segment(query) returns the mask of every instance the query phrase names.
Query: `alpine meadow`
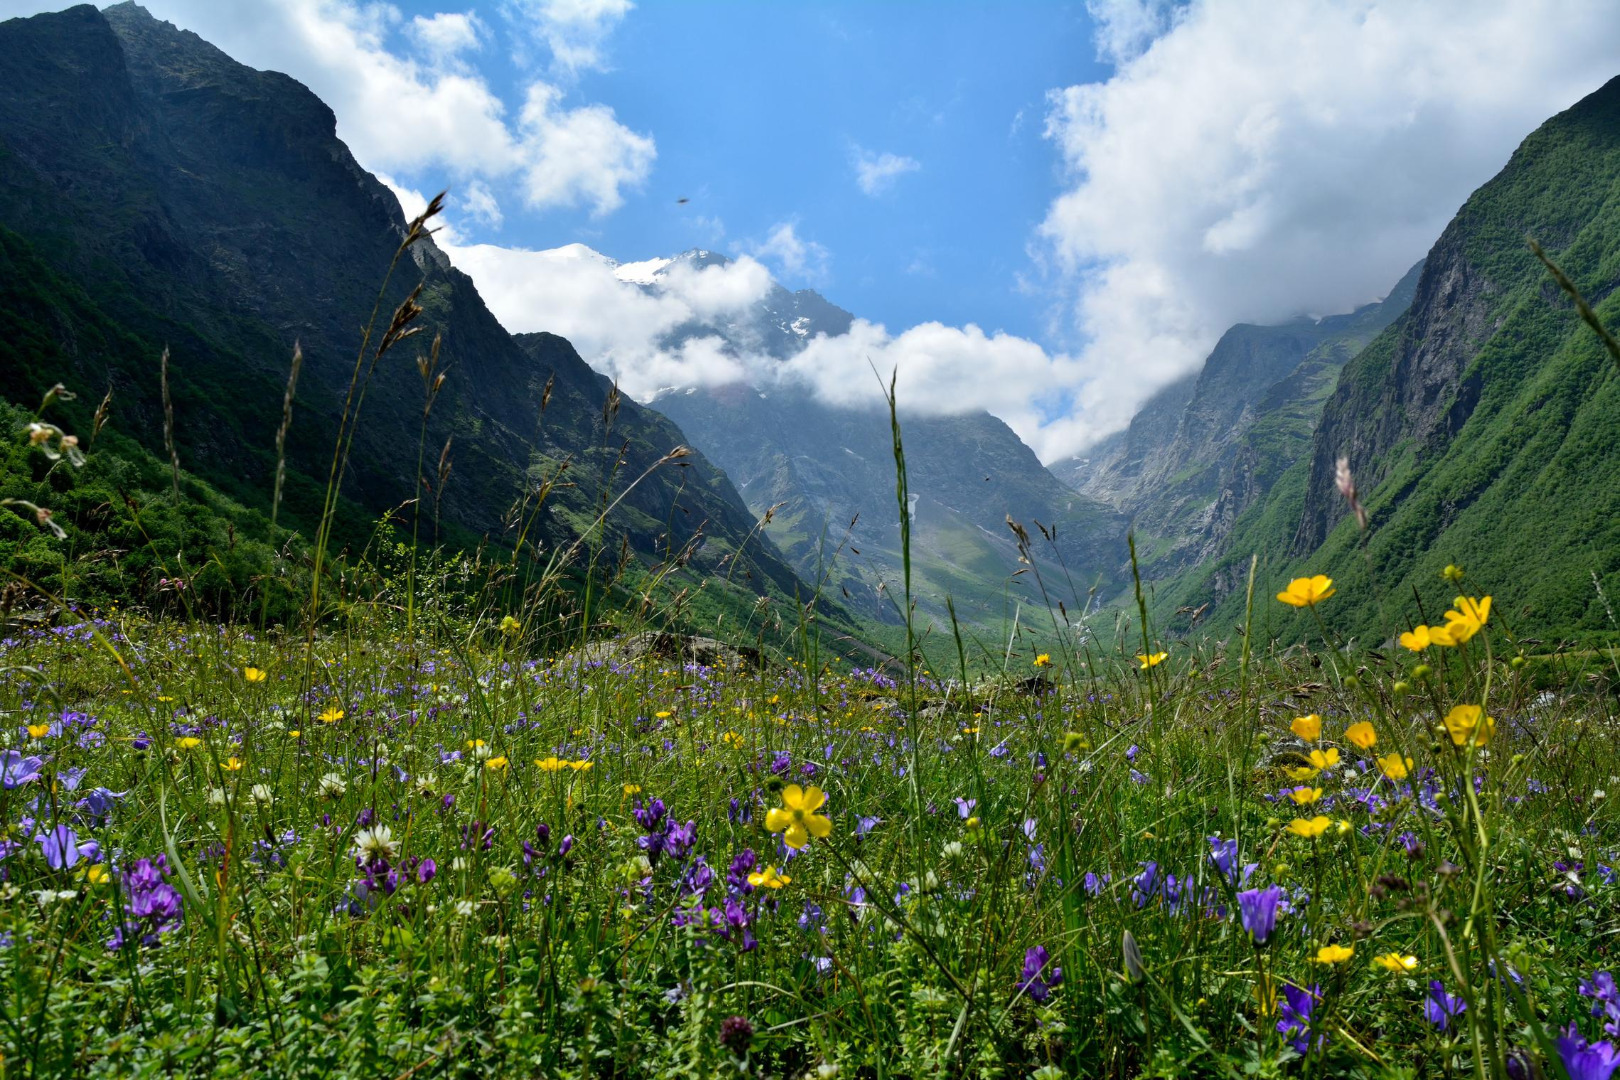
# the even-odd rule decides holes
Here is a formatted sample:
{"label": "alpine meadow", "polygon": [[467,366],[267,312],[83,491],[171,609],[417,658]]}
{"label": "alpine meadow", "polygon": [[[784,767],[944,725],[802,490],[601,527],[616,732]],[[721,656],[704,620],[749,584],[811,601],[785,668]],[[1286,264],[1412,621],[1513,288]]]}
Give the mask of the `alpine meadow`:
{"label": "alpine meadow", "polygon": [[[155,0],[106,6],[0,0],[0,1077],[616,1078],[1609,1080],[1620,1075],[1620,49],[1610,0],[1459,4],[1453,0],[962,5],[516,0],[442,12],[428,0]],[[1424,57],[1394,106],[1368,88],[1392,54]],[[1205,123],[1221,93],[1259,95],[1238,124]],[[1558,47],[1495,47],[1529,25]],[[1309,269],[1277,270],[1301,244],[1319,249]]]}

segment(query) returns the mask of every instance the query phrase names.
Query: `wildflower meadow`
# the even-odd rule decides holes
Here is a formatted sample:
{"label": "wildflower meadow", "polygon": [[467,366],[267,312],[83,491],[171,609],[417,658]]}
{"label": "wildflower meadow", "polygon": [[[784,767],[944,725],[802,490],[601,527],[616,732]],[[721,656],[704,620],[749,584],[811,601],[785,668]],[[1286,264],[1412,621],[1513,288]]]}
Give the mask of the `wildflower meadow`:
{"label": "wildflower meadow", "polygon": [[[651,593],[590,604],[598,565],[511,588],[513,559],[392,542],[341,558],[324,545],[339,502],[330,493],[312,559],[288,548],[273,558],[311,594],[278,619],[250,592],[226,609],[198,601],[199,568],[177,564],[162,580],[167,607],[90,606],[12,575],[0,655],[0,1073],[6,1076],[549,1077],[1532,1077],[1608,1080],[1620,1065],[1620,904],[1615,651],[1558,649],[1514,633],[1510,580],[1479,588],[1461,566],[1445,569],[1449,609],[1372,643],[1339,637],[1333,567],[1268,588],[1251,561],[1243,624],[1173,641],[1154,630],[1140,586],[1111,633],[977,641],[982,628],[920,623],[906,597],[905,649],[880,664],[844,653],[805,604],[796,630],[731,646],[665,633]],[[80,468],[82,448],[41,413],[21,435],[57,469]],[[902,430],[893,419],[901,537],[909,537]],[[398,341],[420,309],[407,300],[388,329]]]}

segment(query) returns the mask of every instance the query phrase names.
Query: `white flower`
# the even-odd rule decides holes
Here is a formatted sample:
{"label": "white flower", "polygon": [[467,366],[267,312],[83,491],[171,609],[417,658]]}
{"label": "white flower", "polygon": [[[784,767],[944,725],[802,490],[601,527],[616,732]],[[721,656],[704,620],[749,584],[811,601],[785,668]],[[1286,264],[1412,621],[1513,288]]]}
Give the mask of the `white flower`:
{"label": "white flower", "polygon": [[269,786],[261,783],[253,785],[250,791],[250,795],[255,802],[265,806],[273,800],[273,795]]}
{"label": "white flower", "polygon": [[321,777],[319,784],[320,793],[326,797],[334,799],[342,798],[346,791],[346,783],[342,776],[334,772],[330,772]]}
{"label": "white flower", "polygon": [[455,911],[458,916],[464,918],[472,916],[475,910],[475,906],[473,902],[469,900],[461,900],[456,904]]}
{"label": "white flower", "polygon": [[392,861],[398,857],[398,848],[390,829],[384,825],[379,825],[369,829],[363,829],[356,833],[354,841],[356,854],[368,861],[381,858]]}
{"label": "white flower", "polygon": [[208,794],[208,803],[212,806],[221,806],[225,805],[226,797],[224,789],[216,787],[211,787]]}
{"label": "white flower", "polygon": [[959,841],[951,841],[943,846],[942,853],[943,857],[948,860],[955,860],[961,858],[964,852],[963,844]]}

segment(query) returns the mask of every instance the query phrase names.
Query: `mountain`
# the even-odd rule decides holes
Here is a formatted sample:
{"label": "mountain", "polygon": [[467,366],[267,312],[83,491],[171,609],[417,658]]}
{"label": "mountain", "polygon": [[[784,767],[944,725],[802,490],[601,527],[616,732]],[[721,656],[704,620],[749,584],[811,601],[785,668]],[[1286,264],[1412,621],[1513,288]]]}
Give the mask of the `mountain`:
{"label": "mountain", "polygon": [[[1266,500],[1240,515],[1224,551],[1164,591],[1165,607],[1216,599],[1222,621],[1241,616],[1241,584],[1252,553],[1263,560],[1262,596],[1293,574],[1327,572],[1339,581],[1339,593],[1323,612],[1336,630],[1381,638],[1425,615],[1413,606],[1415,593],[1432,619],[1456,591],[1438,574],[1449,562],[1464,566],[1468,590],[1495,595],[1501,622],[1521,633],[1544,635],[1612,634],[1616,626],[1605,597],[1620,591],[1620,372],[1525,243],[1537,238],[1612,326],[1620,314],[1620,78],[1543,124],[1521,144],[1503,170],[1468,199],[1426,257],[1409,309],[1342,369],[1305,450],[1275,482]],[[1371,520],[1363,538],[1334,485],[1335,463],[1346,456]]]}
{"label": "mountain", "polygon": [[1385,298],[1347,314],[1318,319],[1301,318],[1278,326],[1236,325],[1225,332],[1199,372],[1172,383],[1149,399],[1126,429],[1090,449],[1084,456],[1053,463],[1052,472],[1077,491],[1104,502],[1133,520],[1144,577],[1155,582],[1173,577],[1221,552],[1236,522],[1252,507],[1263,503],[1280,473],[1307,449],[1323,403],[1345,363],[1407,309],[1418,279],[1422,263],[1407,273]]}
{"label": "mountain", "polygon": [[[882,410],[825,405],[806,387],[766,369],[753,383],[665,388],[649,402],[674,420],[729,475],[755,514],[773,513],[768,531],[806,581],[821,582],[841,601],[872,617],[894,622],[901,608],[902,562],[890,417]],[[913,591],[922,610],[941,614],[948,593],[964,621],[984,623],[1010,617],[1014,602],[1041,605],[1040,587],[1021,559],[1009,517],[1026,529],[1050,599],[1077,613],[1093,585],[1105,596],[1120,588],[1125,557],[1122,519],[1105,505],[1064,488],[1005,423],[980,409],[943,417],[903,412],[901,420],[912,507]],[[760,300],[733,318],[678,327],[662,344],[671,349],[694,337],[716,337],[737,354],[788,361],[819,335],[847,333],[855,318],[811,290],[789,291],[774,283]],[[725,256],[702,251],[618,267],[619,277],[654,290],[675,265],[725,265]]]}
{"label": "mountain", "polygon": [[[175,436],[182,465],[249,507],[268,505],[274,469],[274,436],[295,341],[305,356],[291,431],[284,521],[309,526],[317,519],[364,324],[406,228],[399,202],[336,138],[334,113],[309,90],[285,75],[248,69],[201,39],[124,2],[101,12],[89,6],[0,23],[0,332],[0,396],[30,406],[59,379],[94,403],[111,386],[114,425],[153,449],[163,446],[158,356],[170,348]],[[514,542],[514,507],[547,477],[560,477],[529,536],[546,555],[583,533],[606,502],[687,438],[666,418],[618,395],[563,339],[546,335],[520,346],[492,317],[473,284],[430,240],[413,245],[393,272],[379,310],[382,322],[417,287],[423,333],[380,358],[361,356],[359,370],[372,365],[345,482],[344,536],[360,541],[381,514],[420,494],[462,541]],[[729,578],[741,601],[803,591],[795,577],[722,473],[695,454],[653,471],[612,513],[601,541],[615,551],[622,542],[647,565],[690,547],[693,574]],[[447,379],[423,428],[424,384],[415,363],[440,333]],[[451,472],[441,491],[436,462],[448,443]],[[746,557],[734,568],[727,557],[746,543]]]}

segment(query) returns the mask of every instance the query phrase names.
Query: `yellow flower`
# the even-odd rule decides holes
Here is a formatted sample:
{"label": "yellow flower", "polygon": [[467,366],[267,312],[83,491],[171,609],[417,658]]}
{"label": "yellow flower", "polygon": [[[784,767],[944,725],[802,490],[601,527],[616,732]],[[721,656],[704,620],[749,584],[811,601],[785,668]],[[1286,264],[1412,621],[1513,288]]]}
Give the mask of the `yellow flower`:
{"label": "yellow flower", "polygon": [[509,614],[503,617],[499,627],[499,632],[505,635],[515,635],[521,632],[522,624],[512,615]]}
{"label": "yellow flower", "polygon": [[486,744],[484,740],[480,739],[468,739],[466,742],[466,748],[475,750],[484,747]]}
{"label": "yellow flower", "polygon": [[344,718],[346,712],[335,705],[329,707],[319,714],[318,719],[321,723],[333,724]]}
{"label": "yellow flower", "polygon": [[36,739],[42,739],[49,734],[50,728],[50,724],[28,724],[27,730],[30,737]]}
{"label": "yellow flower", "polygon": [[567,762],[568,766],[575,771],[585,771],[593,768],[594,762],[587,760],[576,760]]}
{"label": "yellow flower", "polygon": [[1412,758],[1408,757],[1403,758],[1399,753],[1393,752],[1385,756],[1376,759],[1377,764],[1383,774],[1393,780],[1401,780],[1406,778],[1413,764]]}
{"label": "yellow flower", "polygon": [[1353,947],[1337,945],[1325,945],[1319,949],[1313,961],[1322,964],[1337,964],[1350,959],[1354,952]]}
{"label": "yellow flower", "polygon": [[1364,720],[1348,726],[1345,733],[1347,739],[1356,746],[1364,750],[1372,748],[1376,742],[1376,733],[1372,725]]}
{"label": "yellow flower", "polygon": [[1434,642],[1431,635],[1431,628],[1426,625],[1419,625],[1409,632],[1404,632],[1399,635],[1399,643],[1408,650],[1418,652],[1428,648]]}
{"label": "yellow flower", "polygon": [[176,698],[166,695],[159,695],[157,698],[158,701],[168,703],[173,702]]}
{"label": "yellow flower", "polygon": [[1033,666],[1040,668],[1051,666],[1051,659],[1049,654],[1041,653],[1033,660]]}
{"label": "yellow flower", "polygon": [[1455,583],[1460,581],[1464,575],[1464,571],[1461,566],[1454,564],[1448,564],[1441,572],[1442,577]]}
{"label": "yellow flower", "polygon": [[1319,738],[1322,724],[1321,717],[1315,713],[1306,716],[1296,717],[1290,722],[1290,730],[1301,739],[1314,740]]}
{"label": "yellow flower", "polygon": [[964,821],[964,828],[971,830],[976,830],[980,825],[980,819],[976,816],[971,816]]}
{"label": "yellow flower", "polygon": [[267,673],[259,668],[249,666],[243,670],[243,676],[246,681],[250,683],[260,683],[265,681],[267,677]]}
{"label": "yellow flower", "polygon": [[627,783],[622,788],[624,797],[628,798],[637,794],[641,793],[642,789],[640,785]]}
{"label": "yellow flower", "polygon": [[244,767],[244,762],[240,759],[234,756],[227,759],[222,765],[223,770],[234,772],[239,771]]}
{"label": "yellow flower", "polygon": [[553,755],[542,760],[537,758],[534,763],[544,772],[556,772],[560,771],[568,766],[568,762],[560,759]]}
{"label": "yellow flower", "polygon": [[101,864],[90,866],[86,872],[86,879],[92,884],[101,884],[107,882],[110,876],[105,866]]}
{"label": "yellow flower", "polygon": [[1325,751],[1319,749],[1310,751],[1309,759],[1314,767],[1320,770],[1331,768],[1339,763],[1340,757],[1338,748],[1332,746]]}
{"label": "yellow flower", "polygon": [[736,747],[741,747],[745,741],[744,737],[735,732],[726,732],[721,739],[727,744]]}
{"label": "yellow flower", "polygon": [[[1454,609],[1445,613],[1447,623],[1443,633],[1451,640],[1440,643],[1460,644],[1467,641],[1481,630],[1488,619],[1491,600],[1489,596],[1477,600],[1460,596],[1454,600]],[[1431,638],[1435,632],[1431,627]]]}
{"label": "yellow flower", "polygon": [[506,769],[509,764],[509,759],[505,756],[498,756],[487,759],[484,764],[486,769],[494,771],[501,771]]}
{"label": "yellow flower", "polygon": [[1293,780],[1297,782],[1306,782],[1317,776],[1321,770],[1310,766],[1299,766],[1284,769],[1285,773]]}
{"label": "yellow flower", "polygon": [[1291,821],[1288,826],[1288,830],[1296,835],[1306,838],[1315,838],[1321,836],[1332,824],[1331,819],[1324,815],[1320,815],[1310,818],[1301,818]]}
{"label": "yellow flower", "polygon": [[813,786],[805,789],[796,784],[789,784],[782,791],[784,807],[769,809],[765,825],[771,833],[784,833],[784,841],[788,847],[796,850],[805,846],[811,836],[823,838],[829,835],[832,826],[829,818],[814,813],[825,803],[826,795],[819,787]]}
{"label": "yellow flower", "polygon": [[669,710],[660,710],[654,715],[658,719],[668,719],[674,714]]}
{"label": "yellow flower", "polygon": [[1453,707],[1444,720],[1445,726],[1454,744],[1460,746],[1466,744],[1471,737],[1476,745],[1483,746],[1488,742],[1494,732],[1495,722],[1493,718],[1484,715],[1481,706],[1465,704]]}
{"label": "yellow flower", "polygon": [[1412,955],[1404,955],[1395,950],[1374,957],[1373,962],[1393,973],[1411,972],[1418,967],[1418,959]]}
{"label": "yellow flower", "polygon": [[[962,728],[962,734],[967,735],[977,735],[980,730],[978,726],[970,726]],[[873,729],[867,728],[863,730],[869,731]]]}
{"label": "yellow flower", "polygon": [[1286,590],[1277,594],[1277,600],[1296,607],[1313,606],[1330,597],[1336,592],[1331,578],[1320,574],[1310,577],[1297,578],[1291,581]]}
{"label": "yellow flower", "polygon": [[197,737],[191,737],[180,737],[175,740],[175,746],[179,749],[186,750],[193,749],[201,745],[201,739]]}
{"label": "yellow flower", "polygon": [[1290,790],[1289,796],[1296,805],[1307,805],[1316,801],[1321,798],[1322,788],[1313,788],[1301,786]]}
{"label": "yellow flower", "polygon": [[763,887],[775,890],[791,883],[792,878],[784,874],[779,873],[774,865],[768,865],[763,872],[753,872],[748,875],[749,884],[757,888]]}
{"label": "yellow flower", "polygon": [[1142,670],[1146,670],[1163,662],[1168,656],[1168,652],[1158,652],[1150,654],[1137,654],[1136,658],[1139,660]]}
{"label": "yellow flower", "polygon": [[301,737],[301,731],[296,729],[289,732],[291,738],[297,739]]}

